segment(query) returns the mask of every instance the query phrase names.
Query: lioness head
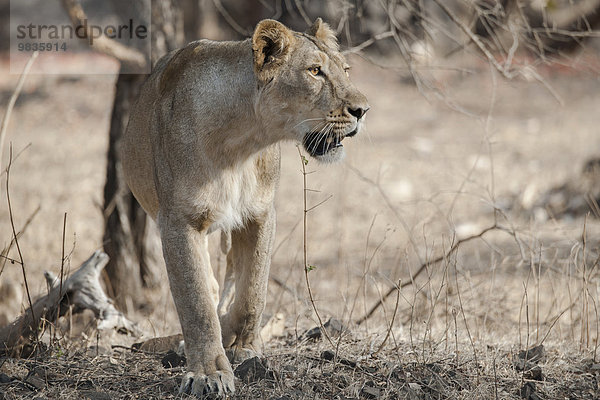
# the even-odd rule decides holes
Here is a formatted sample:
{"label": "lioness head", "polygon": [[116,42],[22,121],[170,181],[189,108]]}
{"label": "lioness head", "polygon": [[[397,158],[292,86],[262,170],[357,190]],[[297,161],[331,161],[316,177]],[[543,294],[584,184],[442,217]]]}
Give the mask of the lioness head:
{"label": "lioness head", "polygon": [[261,93],[257,111],[262,117],[274,120],[281,127],[281,131],[292,135],[291,139],[295,139],[301,142],[308,153],[320,161],[333,162],[342,159],[344,155],[342,140],[346,137],[352,137],[359,132],[364,121],[364,116],[369,107],[366,97],[354,87],[349,78],[349,67],[339,49],[333,30],[319,18],[306,32],[302,33],[292,31],[279,22],[272,20],[263,20],[257,26],[252,38],[254,69]]}

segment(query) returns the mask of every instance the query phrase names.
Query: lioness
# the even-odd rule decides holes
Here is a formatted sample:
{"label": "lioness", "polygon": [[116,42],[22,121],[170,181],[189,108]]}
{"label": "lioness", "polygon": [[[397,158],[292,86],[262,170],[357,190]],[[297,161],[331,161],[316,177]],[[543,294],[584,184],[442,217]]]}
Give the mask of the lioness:
{"label": "lioness", "polygon": [[[312,157],[327,163],[343,158],[342,140],[359,132],[368,106],[366,98],[353,86],[348,77],[348,67],[339,51],[335,37],[329,26],[318,19],[305,33],[294,32],[275,20],[263,20],[257,26],[251,39],[235,42],[196,41],[163,57],[143,86],[137,103],[132,110],[122,149],[123,168],[128,184],[141,205],[158,222],[171,290],[182,327],[189,372],[183,377],[180,392],[201,395],[211,393],[222,395],[234,392],[234,379],[230,362],[237,362],[258,353],[257,335],[264,306],[275,228],[274,198],[280,171],[279,141],[298,140]],[[218,305],[218,284],[212,273],[207,248],[207,235],[216,228],[231,233],[231,249],[227,256],[226,290]],[[234,285],[235,294],[231,306],[225,301]]]}

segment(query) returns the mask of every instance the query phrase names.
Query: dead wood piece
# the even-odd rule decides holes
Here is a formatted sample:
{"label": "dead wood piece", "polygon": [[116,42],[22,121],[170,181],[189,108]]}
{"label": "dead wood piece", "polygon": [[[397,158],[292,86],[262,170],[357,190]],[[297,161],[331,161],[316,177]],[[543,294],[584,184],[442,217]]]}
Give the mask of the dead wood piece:
{"label": "dead wood piece", "polygon": [[114,329],[138,335],[139,331],[134,323],[128,320],[121,312],[116,309],[101,287],[99,282],[101,272],[108,262],[108,256],[103,252],[98,250],[75,272],[62,283],[62,292],[59,278],[47,270],[44,274],[50,289],[48,294],[38,299],[33,305],[33,313],[29,309],[20,316],[13,322],[0,330],[0,341],[3,345],[0,349],[0,354],[5,353],[14,356],[18,356],[25,345],[30,344],[36,337],[35,333],[45,321],[55,321],[57,317],[64,314],[70,307],[76,312],[88,309],[93,311],[97,319],[97,330],[104,330]]}

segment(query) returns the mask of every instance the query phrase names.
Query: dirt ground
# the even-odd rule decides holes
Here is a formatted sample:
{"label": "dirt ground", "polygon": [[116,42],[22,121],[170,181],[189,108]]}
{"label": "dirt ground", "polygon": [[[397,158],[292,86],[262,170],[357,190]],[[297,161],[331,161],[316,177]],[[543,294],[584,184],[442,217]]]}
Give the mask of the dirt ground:
{"label": "dirt ground", "polygon": [[[310,206],[327,200],[309,213],[307,227],[310,284],[323,321],[333,316],[349,328],[335,349],[326,341],[303,341],[301,334],[317,324],[304,279],[302,244],[303,189],[300,158],[294,143],[283,143],[282,178],[277,200],[278,226],[266,315],[284,314],[285,322],[283,336],[265,344],[264,354],[276,374],[271,383],[235,381],[240,389],[235,398],[531,398],[599,398],[596,350],[598,343],[598,250],[600,225],[594,214],[555,216],[534,205],[549,189],[579,179],[585,161],[600,154],[600,59],[592,51],[572,56],[571,66],[540,67],[537,73],[507,81],[476,57],[453,60],[451,69],[421,69],[422,76],[433,83],[422,89],[410,82],[404,69],[385,68],[353,56],[351,76],[370,101],[366,133],[344,142],[348,157],[340,165],[324,166],[310,160],[308,182]],[[114,76],[71,76],[31,75],[11,117],[2,165],[7,165],[9,142],[18,157],[11,167],[9,188],[17,228],[41,207],[20,241],[31,293],[44,294],[43,270],[60,270],[63,216],[67,213],[67,243],[71,271],[102,245],[103,216],[101,208]],[[163,369],[160,356],[140,354],[117,348],[103,354],[66,350],[45,360],[0,360],[0,371],[13,380],[0,386],[5,398],[82,398],[173,398],[182,367]],[[145,338],[175,334],[180,330],[167,287],[156,290],[153,307],[130,316],[144,331],[143,338],[121,337],[117,343],[127,345]],[[7,262],[0,275],[0,285],[19,287],[17,301],[4,301],[5,319],[15,318],[26,304],[21,268]],[[518,351],[542,343],[547,351],[540,363],[544,378],[517,370]],[[9,75],[8,57],[0,59],[0,104],[4,110],[19,76]],[[11,236],[4,174],[0,191],[0,241],[7,246]],[[400,279],[406,286],[397,297],[395,293],[364,324],[354,323]],[[222,279],[224,267],[215,236],[211,239],[214,272]],[[458,241],[497,225],[481,237],[462,243],[455,252],[447,252]],[[410,277],[423,263],[427,267],[412,283]],[[25,382],[37,373],[40,387]],[[326,349],[337,354],[328,362]]]}

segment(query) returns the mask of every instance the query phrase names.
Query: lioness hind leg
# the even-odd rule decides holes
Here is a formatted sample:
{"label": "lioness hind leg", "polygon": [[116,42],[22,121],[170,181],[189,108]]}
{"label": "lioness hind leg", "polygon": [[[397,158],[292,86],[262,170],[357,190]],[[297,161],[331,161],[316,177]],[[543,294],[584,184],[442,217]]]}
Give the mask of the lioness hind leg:
{"label": "lioness hind leg", "polygon": [[206,260],[207,266],[209,273],[210,291],[213,302],[213,306],[217,309],[219,302],[219,285],[211,266],[210,259],[210,255],[208,249],[208,235],[203,235],[204,241],[203,245],[201,247],[205,255],[204,260]]}
{"label": "lioness hind leg", "polygon": [[227,313],[231,304],[233,300],[234,293],[235,287],[235,273],[232,258],[232,252],[229,248],[227,255],[227,264],[225,276],[224,280],[223,291],[221,295],[217,309],[218,311],[218,315],[221,317]]}
{"label": "lioness hind leg", "polygon": [[272,207],[261,217],[247,223],[246,227],[232,232],[232,245],[231,254],[228,260],[234,271],[235,279],[235,291],[234,300],[228,312],[221,317],[223,345],[231,362],[240,362],[259,353],[257,341],[260,323],[266,300],[266,295],[271,256],[275,231],[275,212]]}
{"label": "lioness hind leg", "polygon": [[189,225],[185,218],[180,218],[176,215],[166,215],[159,212],[159,224],[164,254],[171,290],[182,328],[185,342],[185,350],[189,372],[183,377],[180,392],[201,396],[213,393],[221,395],[234,392],[234,380],[231,367],[221,343],[221,331],[214,298],[214,278],[208,258],[206,237],[206,232],[199,232]]}

